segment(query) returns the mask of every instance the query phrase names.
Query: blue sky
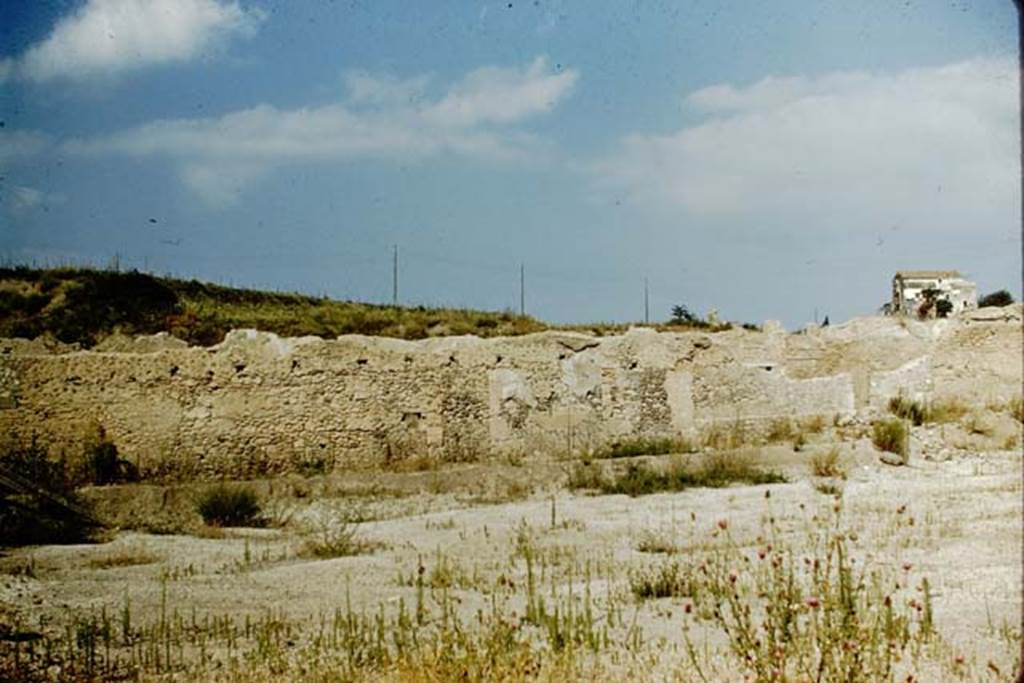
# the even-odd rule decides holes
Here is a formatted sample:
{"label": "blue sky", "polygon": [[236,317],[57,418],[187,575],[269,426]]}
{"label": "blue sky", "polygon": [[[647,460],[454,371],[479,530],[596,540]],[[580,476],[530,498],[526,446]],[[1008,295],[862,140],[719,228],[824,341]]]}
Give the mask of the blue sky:
{"label": "blue sky", "polygon": [[643,316],[643,280],[649,279],[652,319],[665,319],[676,302],[736,320],[779,319],[792,328],[826,313],[834,321],[871,313],[888,297],[890,275],[899,268],[958,268],[977,280],[982,291],[1021,287],[1015,15],[1011,2],[567,2],[287,2],[204,0],[55,1],[0,4],[0,256],[13,262],[107,264],[116,253],[123,266],[223,282],[374,301],[391,299],[391,245],[399,244],[401,302],[498,309],[518,307],[519,263],[525,263],[527,312],[551,321],[637,320]]}

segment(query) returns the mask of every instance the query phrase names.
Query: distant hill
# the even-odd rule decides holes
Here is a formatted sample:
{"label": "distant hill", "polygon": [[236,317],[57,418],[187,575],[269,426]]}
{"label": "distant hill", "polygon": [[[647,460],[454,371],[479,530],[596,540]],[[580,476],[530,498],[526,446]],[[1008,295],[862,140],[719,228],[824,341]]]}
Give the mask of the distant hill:
{"label": "distant hill", "polygon": [[48,334],[65,343],[77,343],[89,348],[111,334],[151,334],[164,331],[195,345],[217,344],[232,328],[254,328],[287,336],[315,335],[327,338],[349,333],[418,339],[435,336],[474,334],[482,337],[524,334],[549,329],[545,324],[530,317],[507,312],[489,312],[458,309],[374,305],[294,294],[233,288],[191,280],[158,277],[144,273],[74,268],[42,269],[17,267],[0,269],[0,337],[36,337]]}

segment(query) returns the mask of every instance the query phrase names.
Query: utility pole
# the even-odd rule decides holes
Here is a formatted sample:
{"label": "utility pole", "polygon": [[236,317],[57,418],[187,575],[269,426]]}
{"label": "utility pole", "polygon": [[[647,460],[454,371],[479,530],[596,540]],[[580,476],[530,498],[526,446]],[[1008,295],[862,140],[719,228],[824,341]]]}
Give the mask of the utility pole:
{"label": "utility pole", "polygon": [[525,318],[525,264],[521,262],[520,269],[520,315]]}
{"label": "utility pole", "polygon": [[392,296],[393,305],[397,306],[398,302],[398,246],[396,243],[393,247],[393,298]]}
{"label": "utility pole", "polygon": [[644,320],[645,324],[649,324],[649,293],[648,278],[644,277]]}

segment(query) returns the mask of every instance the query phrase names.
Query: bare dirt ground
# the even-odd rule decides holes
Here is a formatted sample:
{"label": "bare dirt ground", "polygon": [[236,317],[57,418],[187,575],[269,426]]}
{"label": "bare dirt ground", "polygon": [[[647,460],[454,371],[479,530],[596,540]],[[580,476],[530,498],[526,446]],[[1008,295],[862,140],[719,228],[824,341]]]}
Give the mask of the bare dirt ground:
{"label": "bare dirt ground", "polygon": [[[315,669],[280,663],[341,614],[380,616],[422,610],[415,621],[436,626],[451,615],[469,625],[499,611],[511,621],[527,618],[541,596],[549,613],[555,607],[590,611],[578,644],[586,677],[676,680],[738,680],[754,676],[729,649],[729,636],[682,591],[664,598],[640,599],[639,579],[673,563],[689,566],[706,561],[728,543],[749,563],[772,544],[789,547],[795,562],[814,556],[821,533],[831,528],[844,532],[856,572],[878,576],[885,592],[912,606],[921,604],[920,581],[925,578],[937,637],[919,653],[904,655],[889,676],[897,680],[951,680],[1009,680],[1022,649],[1022,462],[1020,450],[957,451],[938,460],[917,456],[905,468],[883,465],[869,441],[860,438],[839,445],[845,478],[812,477],[808,463],[812,449],[762,447],[758,463],[786,473],[788,483],[662,493],[634,498],[566,490],[564,484],[570,465],[562,462],[454,466],[430,472],[334,475],[312,479],[291,478],[255,483],[275,528],[210,530],[190,535],[114,531],[105,544],[19,548],[0,558],[0,618],[22,630],[82,648],[83,623],[108,619],[114,632],[96,649],[113,648],[143,667],[126,670],[187,680],[197,677],[244,677],[259,669],[283,679],[317,677]],[[203,624],[227,616],[238,627],[236,644],[211,634],[208,645],[165,643],[165,662],[124,633],[169,622]],[[192,489],[135,485],[93,491],[95,500],[126,515],[159,517],[166,506],[188,509]],[[350,556],[320,558],[309,554],[309,542],[351,532],[366,552]],[[255,632],[271,619],[287,626],[271,655]],[[538,628],[536,638],[543,650],[560,642]],[[42,677],[60,678],[72,670],[54,665]],[[587,634],[603,634],[604,643],[590,648]],[[915,430],[915,440],[928,439],[927,431]],[[388,678],[385,665],[372,674]]]}

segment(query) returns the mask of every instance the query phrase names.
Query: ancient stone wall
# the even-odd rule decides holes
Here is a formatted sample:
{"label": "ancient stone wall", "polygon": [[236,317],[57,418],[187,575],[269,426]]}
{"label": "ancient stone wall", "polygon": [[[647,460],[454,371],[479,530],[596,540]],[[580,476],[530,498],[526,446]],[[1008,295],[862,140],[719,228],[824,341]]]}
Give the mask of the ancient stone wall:
{"label": "ancient stone wall", "polygon": [[73,450],[79,437],[101,425],[123,455],[148,473],[243,476],[284,470],[371,466],[425,454],[460,461],[511,453],[528,456],[578,453],[627,438],[689,435],[720,422],[765,423],[776,417],[833,416],[880,409],[897,392],[920,398],[954,395],[973,402],[1004,400],[1021,392],[1022,344],[1020,306],[927,323],[890,318],[859,319],[844,325],[789,333],[771,325],[763,332],[661,333],[639,328],[621,336],[598,338],[578,334],[550,332],[515,338],[443,338],[414,342],[357,336],[289,339],[247,330],[234,331],[220,346],[192,348],[167,337],[110,340],[94,351],[51,350],[36,342],[0,341],[0,431],[20,440],[34,434],[53,450]]}

